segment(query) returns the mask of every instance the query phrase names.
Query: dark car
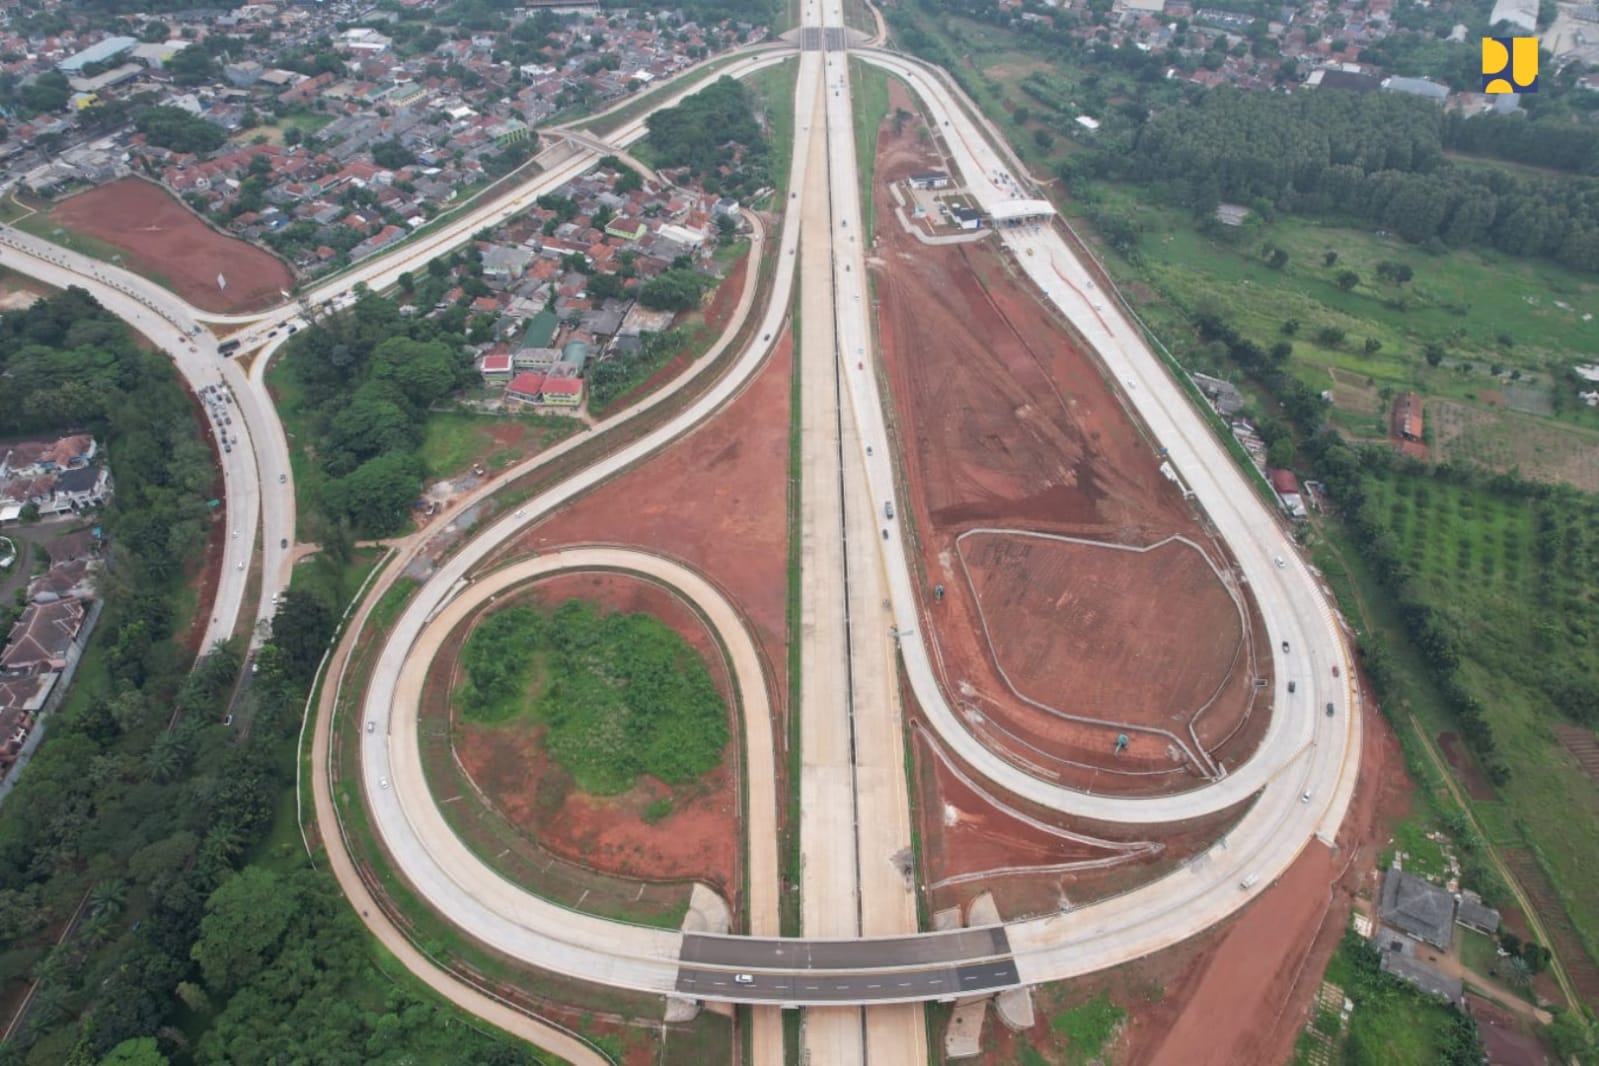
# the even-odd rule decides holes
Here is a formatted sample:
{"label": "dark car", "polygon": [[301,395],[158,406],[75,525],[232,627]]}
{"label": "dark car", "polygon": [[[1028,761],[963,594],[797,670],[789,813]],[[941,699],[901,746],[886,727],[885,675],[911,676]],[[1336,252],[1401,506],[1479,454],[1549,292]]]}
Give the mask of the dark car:
{"label": "dark car", "polygon": [[1326,715],[1330,717],[1334,716],[1335,712],[1334,704],[1329,702],[1326,706]]}

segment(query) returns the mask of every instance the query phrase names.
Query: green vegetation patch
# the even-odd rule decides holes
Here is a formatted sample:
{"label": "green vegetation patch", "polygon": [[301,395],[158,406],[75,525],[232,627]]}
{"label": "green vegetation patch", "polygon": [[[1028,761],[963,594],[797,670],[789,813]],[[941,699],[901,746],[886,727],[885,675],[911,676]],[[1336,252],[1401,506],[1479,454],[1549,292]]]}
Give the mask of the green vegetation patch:
{"label": "green vegetation patch", "polygon": [[750,92],[741,82],[725,76],[673,107],[650,115],[646,122],[649,131],[646,143],[653,161],[660,167],[686,169],[708,193],[725,193],[735,196],[746,195],[770,184],[770,141],[755,119]]}
{"label": "green vegetation patch", "polygon": [[1379,954],[1370,942],[1348,931],[1326,971],[1326,979],[1343,988],[1346,996],[1355,1004],[1343,1053],[1343,1063],[1391,1066],[1478,1066],[1484,1057],[1475,1022],[1465,1014],[1429,996],[1407,982],[1381,971]]}
{"label": "green vegetation patch", "polygon": [[1055,1015],[1050,1022],[1051,1031],[1067,1039],[1067,1062],[1073,1066],[1084,1066],[1100,1056],[1105,1046],[1114,1036],[1127,1017],[1126,1011],[1112,1002],[1106,993],[1102,992],[1093,999]]}
{"label": "green vegetation patch", "polygon": [[619,794],[631,787],[639,774],[647,774],[670,784],[688,783],[716,766],[729,739],[725,705],[702,658],[671,628],[647,614],[602,613],[591,604],[571,599],[547,614],[525,605],[496,611],[474,630],[460,654],[466,677],[456,694],[457,707],[468,720],[490,723],[504,722],[525,711],[546,727],[546,749],[584,791],[597,795]]}

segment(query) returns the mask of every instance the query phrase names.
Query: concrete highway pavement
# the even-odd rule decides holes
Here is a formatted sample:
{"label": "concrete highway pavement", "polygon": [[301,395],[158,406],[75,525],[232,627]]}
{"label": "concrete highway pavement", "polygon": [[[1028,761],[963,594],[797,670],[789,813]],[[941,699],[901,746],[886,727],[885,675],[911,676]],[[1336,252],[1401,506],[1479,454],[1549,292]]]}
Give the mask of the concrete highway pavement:
{"label": "concrete highway pavement", "polygon": [[[120,274],[104,265],[7,226],[0,226],[0,264],[58,288],[77,286],[89,292],[103,306],[168,353],[192,392],[198,396],[207,386],[222,384],[235,402],[222,407],[233,419],[231,426],[207,414],[208,428],[215,440],[223,476],[228,535],[224,542],[219,582],[202,647],[233,637],[243,603],[263,495],[255,454],[257,440],[279,426],[254,402],[242,376],[218,361],[202,336],[193,335],[194,323],[184,318],[181,310],[165,303],[147,282],[131,287]],[[224,448],[221,438],[226,433],[236,441]]]}
{"label": "concrete highway pavement", "polygon": [[[855,863],[859,912],[856,936],[875,937],[915,933],[919,930],[909,794],[905,770],[904,731],[885,555],[878,531],[884,520],[884,501],[874,496],[864,464],[865,451],[848,379],[873,363],[870,300],[865,298],[866,269],[852,88],[847,50],[825,51],[825,83],[821,104],[827,131],[827,187],[822,193],[812,190],[810,204],[826,203],[826,243],[815,250],[832,268],[827,282],[834,326],[828,363],[829,417],[835,421],[837,441],[829,466],[843,470],[835,490],[841,497],[847,601],[844,631],[848,640],[850,770],[853,793]],[[847,1027],[863,1061],[925,1060],[927,1032],[920,1005],[868,1007],[863,1025]],[[852,35],[845,31],[843,0],[808,0],[804,27],[820,30],[821,45],[840,50]],[[1014,967],[1008,963],[988,970],[925,977],[922,989],[970,988],[986,981],[1014,979]],[[836,997],[847,986],[870,995],[889,990],[890,984],[866,979],[827,981],[824,991]],[[823,1012],[810,1012],[804,1026],[806,1047],[816,1046]],[[803,571],[806,592],[830,576]],[[911,987],[911,975],[903,975],[891,985],[896,992]],[[898,959],[907,948],[897,945],[876,960]],[[807,805],[801,812],[807,822],[818,815]],[[802,981],[798,992],[822,994]]]}

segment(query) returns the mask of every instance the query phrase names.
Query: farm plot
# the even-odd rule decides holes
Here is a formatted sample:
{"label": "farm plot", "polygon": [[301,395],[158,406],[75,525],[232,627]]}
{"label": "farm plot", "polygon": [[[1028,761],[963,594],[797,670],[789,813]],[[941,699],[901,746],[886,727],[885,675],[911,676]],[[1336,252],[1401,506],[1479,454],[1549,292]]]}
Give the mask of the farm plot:
{"label": "farm plot", "polygon": [[1570,752],[1587,774],[1599,783],[1599,740],[1591,729],[1562,724],[1554,726],[1554,731],[1562,743]]}
{"label": "farm plot", "polygon": [[1470,462],[1491,470],[1505,472],[1517,470],[1530,479],[1554,483],[1565,483],[1587,492],[1599,492],[1599,434],[1568,423],[1556,423],[1511,411],[1481,409],[1454,402],[1440,401],[1428,405],[1436,454],[1439,461]]}
{"label": "farm plot", "polygon": [[1501,856],[1530,898],[1535,909],[1553,941],[1552,946],[1565,968],[1580,999],[1585,1003],[1599,1002],[1599,967],[1587,952],[1577,931],[1571,924],[1556,892],[1533,853],[1525,848],[1503,849]]}

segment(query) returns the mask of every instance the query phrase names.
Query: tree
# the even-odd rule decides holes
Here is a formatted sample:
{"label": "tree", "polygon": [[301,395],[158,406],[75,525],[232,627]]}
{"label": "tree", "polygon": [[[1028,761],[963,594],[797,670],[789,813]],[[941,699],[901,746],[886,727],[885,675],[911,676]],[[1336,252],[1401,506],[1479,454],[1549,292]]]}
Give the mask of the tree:
{"label": "tree", "polygon": [[1012,117],[1015,123],[1019,126],[1025,126],[1030,121],[1031,117],[1030,110],[1025,106],[1019,105],[1012,110]]}
{"label": "tree", "polygon": [[1323,253],[1323,260],[1324,266],[1329,268],[1336,264],[1338,260],[1338,252],[1330,250]]}
{"label": "tree", "polygon": [[116,1046],[99,1062],[99,1066],[168,1066],[170,1060],[160,1051],[158,1043],[154,1037],[139,1037],[124,1041]]}
{"label": "tree", "polygon": [[328,484],[324,491],[324,504],[334,515],[348,518],[353,529],[360,535],[370,537],[386,536],[399,531],[406,523],[411,505],[421,485],[423,470],[420,460],[408,452],[394,451],[370,459],[347,475]]}
{"label": "tree", "polygon": [[371,148],[371,155],[374,163],[388,170],[397,170],[416,163],[416,156],[399,141],[391,139],[374,143]]}
{"label": "tree", "polygon": [[[134,126],[151,144],[184,153],[206,153],[220,147],[227,139],[226,133],[218,126],[177,107],[167,106],[153,106],[139,109],[135,114]],[[196,50],[191,48],[177,54],[181,56]]]}
{"label": "tree", "polygon": [[336,618],[332,608],[319,597],[303,589],[291,588],[283,597],[274,620],[272,646],[281,653],[284,670],[291,678],[308,681],[314,674],[336,625]]}
{"label": "tree", "polygon": [[1441,365],[1446,353],[1444,348],[1440,345],[1436,343],[1427,343],[1424,349],[1424,356],[1426,361],[1430,367],[1436,368]]}
{"label": "tree", "polygon": [[121,911],[126,902],[127,888],[126,882],[120,879],[107,879],[96,883],[92,888],[87,901],[90,914],[96,916],[115,915]]}
{"label": "tree", "polygon": [[204,48],[191,44],[164,61],[163,68],[173,79],[174,83],[183,86],[196,86],[209,83],[217,78],[218,72],[216,65],[210,54]]}
{"label": "tree", "polygon": [[1358,273],[1347,269],[1340,272],[1337,276],[1337,283],[1340,289],[1346,292],[1350,291],[1358,285],[1360,280]]}
{"label": "tree", "polygon": [[660,310],[684,311],[696,306],[709,283],[708,279],[692,270],[679,268],[666,271],[645,284],[639,294],[639,302],[648,308]]}
{"label": "tree", "polygon": [[198,939],[191,952],[193,959],[199,964],[208,986],[225,997],[257,976],[276,955],[295,913],[298,902],[279,876],[264,867],[250,865],[223,883],[207,901]]}
{"label": "tree", "polygon": [[1319,329],[1316,336],[1317,341],[1324,347],[1335,348],[1342,344],[1346,336],[1345,331],[1339,327],[1328,326]]}
{"label": "tree", "polygon": [[1290,257],[1289,253],[1280,247],[1274,247],[1269,251],[1268,258],[1268,265],[1274,269],[1281,270],[1286,266],[1289,261]]}
{"label": "tree", "polygon": [[1374,354],[1381,350],[1383,345],[1380,339],[1374,338],[1367,338],[1364,342],[1363,348],[1366,354]]}
{"label": "tree", "polygon": [[288,126],[283,133],[283,140],[284,144],[291,147],[296,146],[301,144],[304,138],[302,130],[297,126]]}
{"label": "tree", "polygon": [[1297,334],[1300,328],[1300,323],[1298,319],[1291,318],[1284,321],[1280,328],[1281,333],[1286,336],[1293,336]]}
{"label": "tree", "polygon": [[1287,363],[1293,352],[1293,346],[1291,342],[1284,340],[1275,343],[1270,350],[1271,357],[1278,364]]}

